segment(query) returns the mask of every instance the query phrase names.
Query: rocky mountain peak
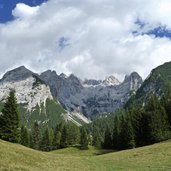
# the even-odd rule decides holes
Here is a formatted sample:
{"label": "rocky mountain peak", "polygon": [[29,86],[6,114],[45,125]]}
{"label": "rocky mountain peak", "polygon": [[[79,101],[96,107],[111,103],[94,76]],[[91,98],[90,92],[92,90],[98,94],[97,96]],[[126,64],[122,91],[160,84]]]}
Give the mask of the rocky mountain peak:
{"label": "rocky mountain peak", "polygon": [[73,74],[71,74],[67,79],[67,81],[74,85],[76,85],[80,87],[81,89],[82,85],[81,81],[82,83],[81,79],[80,79]]}
{"label": "rocky mountain peak", "polygon": [[59,76],[57,75],[56,71],[48,70],[46,71],[42,73],[41,72],[40,78],[43,80],[50,80],[54,79],[55,76],[55,78]]}
{"label": "rocky mountain peak", "polygon": [[108,86],[115,86],[120,84],[119,80],[113,76],[112,75],[108,77],[107,76],[105,80],[101,80],[89,79],[85,79],[83,82],[83,86],[88,87],[103,86],[103,87]]}
{"label": "rocky mountain peak", "polygon": [[64,78],[68,78],[68,76],[66,74],[62,73],[59,75],[60,77],[66,79]]}
{"label": "rocky mountain peak", "polygon": [[106,79],[102,82],[107,86],[115,86],[120,84],[120,81],[118,79],[111,75],[112,76],[106,77]]}
{"label": "rocky mountain peak", "polygon": [[10,82],[11,81],[18,81],[29,78],[30,77],[34,74],[33,72],[28,69],[24,66],[21,66],[17,68],[10,71],[9,71],[5,74],[4,75],[2,79],[4,81]]}
{"label": "rocky mountain peak", "polygon": [[136,79],[141,79],[142,80],[141,76],[136,72],[132,72],[130,75],[126,75],[124,81],[125,82]]}
{"label": "rocky mountain peak", "polygon": [[142,85],[143,81],[141,76],[136,72],[132,72],[130,75],[126,75],[125,78],[124,82],[128,82],[130,85],[130,90],[134,90],[135,91]]}

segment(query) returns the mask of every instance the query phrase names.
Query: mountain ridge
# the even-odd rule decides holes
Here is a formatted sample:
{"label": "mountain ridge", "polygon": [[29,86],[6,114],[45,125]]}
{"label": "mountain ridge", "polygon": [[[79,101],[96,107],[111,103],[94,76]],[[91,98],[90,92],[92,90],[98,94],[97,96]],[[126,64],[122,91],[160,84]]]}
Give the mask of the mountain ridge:
{"label": "mountain ridge", "polygon": [[97,115],[100,113],[109,113],[113,112],[124,105],[128,99],[131,95],[133,93],[140,87],[143,81],[141,77],[135,71],[127,77],[125,79],[121,84],[114,76],[110,76],[105,80],[86,79],[84,81],[72,74],[69,76],[64,75],[66,74],[59,75],[54,71],[49,70],[44,72],[39,77],[44,81],[50,86],[53,96],[57,98],[63,104],[64,108],[70,111],[78,111],[88,117],[90,117],[93,115]]}
{"label": "mountain ridge", "polygon": [[[106,113],[110,113],[114,112],[125,104],[132,95],[134,93],[135,93],[142,83],[142,79],[138,73],[134,72],[128,76],[125,76],[125,80],[123,82],[119,82],[118,79],[113,76],[109,76],[104,80],[82,80],[73,74],[71,74],[68,76],[63,73],[59,75],[54,71],[48,70],[40,74],[35,73],[28,69],[24,66],[19,67],[5,73],[0,82],[0,101],[3,101],[11,88],[15,88],[17,90],[16,95],[18,100],[20,104],[25,104],[25,108],[30,112],[36,108],[43,106],[45,107],[47,99],[54,100],[62,106],[67,114],[69,111],[68,119],[72,120],[76,116],[76,112],[82,114],[88,118],[91,118],[100,114]],[[79,118],[83,119],[80,114]],[[90,84],[87,86],[84,84]],[[72,119],[70,117],[72,115]],[[39,110],[43,111],[42,109]],[[87,83],[84,82],[87,81]]]}

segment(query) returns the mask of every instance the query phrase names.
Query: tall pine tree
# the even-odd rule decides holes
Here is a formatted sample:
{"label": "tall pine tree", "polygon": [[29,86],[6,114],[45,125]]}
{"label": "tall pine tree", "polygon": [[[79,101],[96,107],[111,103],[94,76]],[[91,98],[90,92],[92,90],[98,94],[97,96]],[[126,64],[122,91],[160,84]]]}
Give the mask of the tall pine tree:
{"label": "tall pine tree", "polygon": [[149,123],[148,127],[150,128],[149,130],[151,144],[152,143],[158,142],[164,140],[168,138],[168,132],[169,128],[168,117],[165,110],[161,105],[159,101],[156,96],[153,95],[149,100],[149,101],[146,107],[146,113],[148,113],[149,119]]}
{"label": "tall pine tree", "polygon": [[121,125],[120,121],[118,116],[116,116],[114,120],[114,126],[112,139],[113,141],[113,148],[116,149],[120,149],[121,142],[120,139]]}
{"label": "tall pine tree", "polygon": [[130,117],[128,116],[129,114],[127,113],[125,118],[122,118],[121,130],[120,134],[121,142],[121,149],[123,149],[134,148],[135,146],[135,136],[133,127],[131,121]]}
{"label": "tall pine tree", "polygon": [[40,147],[40,149],[44,151],[48,151],[52,150],[52,143],[53,139],[52,130],[48,129],[50,128],[45,128],[47,129],[45,130],[41,140]]}
{"label": "tall pine tree", "polygon": [[61,148],[66,148],[68,146],[67,139],[68,134],[66,124],[63,128],[61,138],[61,143],[60,144]]}
{"label": "tall pine tree", "polygon": [[21,129],[20,143],[25,146],[29,146],[29,136],[28,131],[26,127],[22,126]]}
{"label": "tall pine tree", "polygon": [[40,138],[40,130],[39,125],[37,121],[35,121],[32,129],[32,133],[31,138],[32,142],[31,142],[33,146],[32,148],[33,148],[38,150],[39,148],[41,136]]}
{"label": "tall pine tree", "polygon": [[0,138],[11,142],[19,142],[19,136],[20,138],[19,129],[19,113],[17,104],[17,100],[16,99],[14,90],[11,90],[7,99],[2,110],[2,114],[0,116]]}
{"label": "tall pine tree", "polygon": [[61,136],[61,130],[62,130],[60,126],[61,125],[57,125],[54,131],[53,145],[53,150],[56,150],[60,148]]}
{"label": "tall pine tree", "polygon": [[106,128],[104,139],[103,148],[108,149],[112,149],[113,142],[112,141],[112,135],[110,130],[108,126],[107,125],[107,130]]}
{"label": "tall pine tree", "polygon": [[80,140],[81,149],[86,150],[88,149],[88,137],[87,132],[84,127],[83,129],[82,127],[81,131],[81,135]]}

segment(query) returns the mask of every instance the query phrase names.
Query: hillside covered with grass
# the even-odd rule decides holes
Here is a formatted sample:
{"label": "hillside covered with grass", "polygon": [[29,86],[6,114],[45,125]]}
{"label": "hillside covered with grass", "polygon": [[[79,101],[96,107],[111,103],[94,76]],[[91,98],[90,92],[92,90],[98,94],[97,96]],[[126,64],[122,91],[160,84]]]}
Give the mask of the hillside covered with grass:
{"label": "hillside covered with grass", "polygon": [[14,144],[0,140],[0,171],[81,171],[97,171],[116,171],[120,170],[131,171],[143,171],[152,170],[156,171],[159,170],[163,171],[167,171],[171,170],[171,141],[168,141],[140,148],[129,150],[122,151],[118,152],[114,152],[102,150],[97,150],[92,147],[88,150],[81,150],[73,147],[55,151],[49,152],[42,152],[33,150],[17,144]]}

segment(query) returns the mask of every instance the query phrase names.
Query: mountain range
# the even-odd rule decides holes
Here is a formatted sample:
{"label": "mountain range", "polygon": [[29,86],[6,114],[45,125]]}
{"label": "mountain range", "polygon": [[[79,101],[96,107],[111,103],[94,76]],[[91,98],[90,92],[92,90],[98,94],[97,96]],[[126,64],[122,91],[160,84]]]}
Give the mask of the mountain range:
{"label": "mountain range", "polygon": [[69,111],[76,111],[83,114],[87,117],[90,118],[96,115],[103,113],[110,113],[115,111],[126,103],[132,94],[134,94],[141,85],[143,81],[141,77],[135,71],[130,75],[125,77],[124,81],[121,84],[114,76],[110,76],[103,80],[82,80],[74,75],[67,76],[64,74],[57,75],[55,71],[49,71],[44,72],[40,75],[40,79],[44,81],[50,88],[52,95],[55,99],[58,99],[65,109]]}
{"label": "mountain range", "polygon": [[123,82],[121,82],[113,76],[106,77],[106,80],[101,80],[87,79],[83,80],[72,74],[68,76],[63,73],[59,75],[54,71],[48,70],[40,74],[40,75],[31,71],[23,66],[17,68],[7,72],[4,75],[0,81],[0,108],[1,108],[10,90],[15,89],[17,100],[19,104],[22,117],[22,122],[29,126],[31,124],[37,119],[42,125],[47,124],[53,126],[63,120],[71,121],[81,126],[84,123],[89,123],[92,118],[101,114],[108,114],[114,112],[126,104],[135,102],[136,101],[145,102],[149,95],[153,93],[162,94],[165,87],[170,83],[171,77],[171,63],[169,62],[153,70],[149,76],[144,82],[138,73],[134,72],[126,76]]}

